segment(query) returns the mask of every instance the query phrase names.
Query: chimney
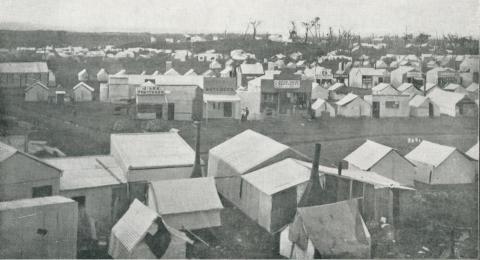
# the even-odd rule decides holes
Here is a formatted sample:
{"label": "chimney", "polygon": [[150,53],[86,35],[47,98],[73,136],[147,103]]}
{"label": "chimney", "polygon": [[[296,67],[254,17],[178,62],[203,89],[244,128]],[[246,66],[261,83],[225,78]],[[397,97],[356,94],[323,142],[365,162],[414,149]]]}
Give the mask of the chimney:
{"label": "chimney", "polygon": [[167,71],[171,69],[172,67],[172,61],[166,61],[165,66],[166,64],[166,68],[165,71]]}
{"label": "chimney", "polygon": [[194,124],[196,127],[196,135],[195,154],[195,159],[193,167],[191,176],[189,177],[194,178],[203,177],[203,174],[202,169],[200,163],[200,123],[199,121],[195,121]]}
{"label": "chimney", "polygon": [[342,174],[342,162],[338,162],[338,166],[337,167],[338,171],[338,175],[341,176]]}
{"label": "chimney", "polygon": [[298,207],[306,207],[318,205],[321,205],[324,198],[322,188],[320,184],[320,179],[318,171],[319,167],[320,153],[321,149],[321,145],[317,143],[315,146],[315,152],[312,165],[310,179],[304,192],[298,204]]}

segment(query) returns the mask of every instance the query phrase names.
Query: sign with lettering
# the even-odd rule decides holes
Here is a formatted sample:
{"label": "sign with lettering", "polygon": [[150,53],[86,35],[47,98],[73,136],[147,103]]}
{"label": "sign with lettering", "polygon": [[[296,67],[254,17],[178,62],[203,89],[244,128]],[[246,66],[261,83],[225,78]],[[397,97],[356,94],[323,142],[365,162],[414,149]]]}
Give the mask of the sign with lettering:
{"label": "sign with lettering", "polygon": [[141,86],[136,88],[136,94],[139,95],[163,95],[165,94],[165,90],[160,86]]}
{"label": "sign with lettering", "polygon": [[296,89],[300,88],[300,80],[274,80],[274,88],[281,89]]}

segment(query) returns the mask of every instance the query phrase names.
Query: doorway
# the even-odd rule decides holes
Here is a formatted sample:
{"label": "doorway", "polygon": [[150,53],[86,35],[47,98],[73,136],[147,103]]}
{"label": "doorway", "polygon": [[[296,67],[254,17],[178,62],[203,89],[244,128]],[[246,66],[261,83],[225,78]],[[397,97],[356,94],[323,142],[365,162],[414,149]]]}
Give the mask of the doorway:
{"label": "doorway", "polygon": [[175,104],[173,103],[169,103],[168,105],[168,109],[167,114],[168,112],[167,119],[170,120],[174,120],[175,110]]}
{"label": "doorway", "polygon": [[372,114],[374,118],[379,118],[380,116],[380,103],[378,102],[373,102],[372,105]]}
{"label": "doorway", "polygon": [[161,105],[155,105],[155,118],[157,119],[161,119],[163,116],[163,106]]}
{"label": "doorway", "polygon": [[429,117],[434,117],[434,108],[432,103],[429,103]]}
{"label": "doorway", "polygon": [[397,227],[400,223],[400,193],[398,189],[394,189],[392,190],[393,196],[393,210],[392,208],[393,214],[393,222],[392,224]]}
{"label": "doorway", "polygon": [[232,103],[230,102],[223,102],[223,109],[224,117],[232,117]]}

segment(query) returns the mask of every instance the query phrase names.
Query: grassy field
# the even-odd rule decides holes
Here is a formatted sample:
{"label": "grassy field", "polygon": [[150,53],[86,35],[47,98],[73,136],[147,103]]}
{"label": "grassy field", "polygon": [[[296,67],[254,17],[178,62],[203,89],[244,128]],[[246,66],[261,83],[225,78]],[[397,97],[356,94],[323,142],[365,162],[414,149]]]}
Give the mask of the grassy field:
{"label": "grassy field", "polygon": [[[275,119],[260,121],[249,121],[244,123],[234,120],[211,120],[202,122],[201,139],[202,158],[207,162],[209,149],[247,129],[252,129],[290,146],[311,157],[316,142],[322,143],[321,163],[325,165],[334,165],[366,140],[370,139],[391,146],[405,154],[415,147],[418,143],[408,143],[409,138],[422,139],[454,146],[464,151],[473,146],[478,138],[477,120],[473,118],[455,118],[443,117],[432,119],[405,118],[399,119],[350,119],[340,118],[310,121],[302,117]],[[124,111],[119,115],[115,115],[115,105],[96,102],[69,104],[62,107],[46,104],[25,103],[19,100],[8,100],[2,105],[8,116],[34,124],[36,130],[30,135],[31,139],[44,140],[60,149],[70,156],[100,154],[109,154],[109,137],[114,125],[120,121],[127,125],[123,132],[142,132],[146,122],[132,120]],[[274,238],[229,203],[224,201],[225,209],[222,213],[223,226],[207,231],[196,232],[198,236],[205,240],[208,244],[196,243],[192,253],[195,258],[277,258],[281,257],[274,251]],[[169,121],[164,124],[164,129],[175,128],[180,130],[180,134],[193,148],[195,141],[195,130],[192,122]],[[11,123],[4,130],[13,134],[22,132],[22,128]],[[407,244],[406,248],[417,246],[416,242]],[[423,235],[414,233],[415,237]],[[411,240],[411,236],[405,240]]]}

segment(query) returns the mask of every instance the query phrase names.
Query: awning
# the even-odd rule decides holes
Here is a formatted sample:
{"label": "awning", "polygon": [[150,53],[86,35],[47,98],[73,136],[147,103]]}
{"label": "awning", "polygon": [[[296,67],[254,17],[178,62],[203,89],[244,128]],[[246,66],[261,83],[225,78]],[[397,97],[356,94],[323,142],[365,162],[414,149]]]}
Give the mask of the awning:
{"label": "awning", "polygon": [[236,94],[234,95],[210,94],[203,94],[203,97],[204,103],[211,102],[240,102],[240,99]]}

